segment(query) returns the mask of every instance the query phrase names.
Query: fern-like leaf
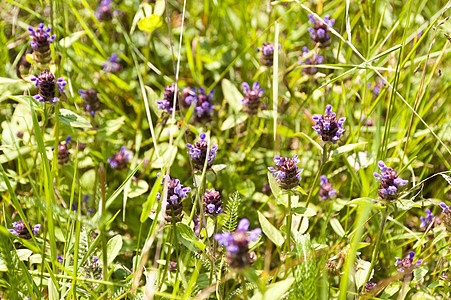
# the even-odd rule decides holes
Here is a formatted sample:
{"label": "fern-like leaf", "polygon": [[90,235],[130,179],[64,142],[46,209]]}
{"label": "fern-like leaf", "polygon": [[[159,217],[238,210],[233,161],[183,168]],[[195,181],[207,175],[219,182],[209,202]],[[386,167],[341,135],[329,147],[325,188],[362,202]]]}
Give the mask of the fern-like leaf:
{"label": "fern-like leaf", "polygon": [[226,211],[228,215],[228,217],[225,223],[224,227],[225,231],[231,232],[235,230],[237,226],[238,210],[238,208],[241,202],[241,199],[239,194],[237,190],[235,193],[233,193],[226,205]]}

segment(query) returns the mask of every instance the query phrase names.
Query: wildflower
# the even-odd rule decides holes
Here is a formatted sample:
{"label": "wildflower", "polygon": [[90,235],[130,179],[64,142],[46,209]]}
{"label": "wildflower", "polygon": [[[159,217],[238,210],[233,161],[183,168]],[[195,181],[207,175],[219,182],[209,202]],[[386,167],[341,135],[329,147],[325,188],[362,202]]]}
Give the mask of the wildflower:
{"label": "wildflower", "polygon": [[112,53],[112,54],[103,65],[104,71],[107,72],[111,73],[115,73],[121,70],[121,66],[120,66],[117,53]]}
{"label": "wildflower", "polygon": [[31,234],[30,233],[27,228],[23,220],[20,220],[16,222],[11,223],[14,228],[15,229],[8,229],[8,231],[16,236],[17,236],[24,239],[31,239],[31,235],[35,235],[37,235],[41,226],[41,224],[36,224],[36,225],[32,227],[29,221],[28,224],[31,229]]}
{"label": "wildflower", "polygon": [[[188,154],[190,154],[191,159],[193,163],[195,170],[202,171],[206,160],[207,150],[208,144],[206,140],[206,133],[202,133],[200,136],[200,141],[195,143],[192,145],[188,143],[187,145],[188,150]],[[219,146],[215,145],[210,148],[207,164],[207,170],[211,168],[213,164],[213,161],[215,158],[218,147]]]}
{"label": "wildflower", "polygon": [[326,115],[316,116],[311,117],[316,121],[316,125],[312,127],[314,128],[321,137],[324,142],[331,142],[335,145],[339,139],[343,134],[345,130],[343,127],[343,123],[345,122],[346,118],[344,117],[340,118],[337,122],[336,114],[332,110],[332,106],[327,104],[325,114]]}
{"label": "wildflower", "polygon": [[[84,196],[80,204],[81,208],[81,212],[83,213],[87,211],[90,214],[94,213],[94,211],[95,210],[87,208],[89,207],[89,202],[90,194],[89,196],[88,194]],[[78,212],[78,207],[79,209],[78,202],[79,201],[74,201],[72,205],[72,210]]]}
{"label": "wildflower", "polygon": [[[159,105],[159,109],[166,111],[168,113],[172,113],[174,100],[174,96],[176,92],[175,89],[175,83],[172,84],[167,86],[166,85],[164,92],[163,100],[155,102]],[[177,95],[175,100],[176,102],[176,109],[178,109],[178,102],[177,100],[180,93],[177,90]]]}
{"label": "wildflower", "polygon": [[58,148],[58,164],[60,165],[64,165],[69,161],[70,153],[68,150],[68,146],[71,142],[71,136],[68,136],[66,139],[64,144],[63,144],[60,142],[59,141]]}
{"label": "wildflower", "polygon": [[368,281],[365,285],[363,291],[364,289],[364,293],[368,293],[369,292],[375,288],[377,284],[371,281]]}
{"label": "wildflower", "polygon": [[[261,64],[265,66],[269,66],[273,65],[274,51],[274,43],[268,43],[264,42],[262,45],[262,47],[257,48],[257,51],[262,53],[262,55],[260,59]],[[278,48],[280,49],[280,44],[278,44]]]}
{"label": "wildflower", "polygon": [[96,18],[100,21],[111,21],[113,17],[113,13],[111,0],[105,0],[101,1],[100,5],[97,9],[97,11],[95,14]]}
{"label": "wildflower", "polygon": [[327,200],[328,198],[331,199],[335,198],[337,193],[337,192],[333,187],[333,185],[329,182],[328,181],[325,175],[321,175],[320,177],[321,185],[319,191],[319,193],[320,199]]}
{"label": "wildflower", "polygon": [[274,158],[274,162],[276,163],[275,167],[271,167],[267,168],[272,172],[272,174],[279,184],[282,189],[286,190],[290,190],[298,186],[301,179],[300,175],[303,170],[298,168],[296,164],[300,162],[297,155],[294,155],[292,159],[285,157],[281,157],[275,154]]}
{"label": "wildflower", "polygon": [[440,224],[440,220],[437,218],[435,218],[431,211],[428,209],[425,210],[426,216],[426,218],[422,216],[420,218],[421,221],[420,228],[426,230],[431,224],[432,222],[431,230],[436,224]]}
{"label": "wildflower", "polygon": [[113,169],[121,170],[126,168],[127,166],[128,161],[131,160],[132,156],[131,152],[127,150],[127,149],[124,145],[119,152],[115,154],[107,160],[107,161]]}
{"label": "wildflower", "polygon": [[261,88],[259,82],[254,82],[252,89],[251,90],[249,86],[246,82],[242,82],[242,86],[244,94],[244,99],[240,100],[244,105],[247,112],[251,115],[255,115],[258,111],[260,107],[261,103],[261,97],[263,96],[264,90],[265,89]]}
{"label": "wildflower", "polygon": [[45,71],[40,73],[39,77],[32,77],[31,80],[35,82],[35,86],[39,88],[39,93],[32,97],[40,102],[53,103],[59,101],[59,98],[55,96],[55,84],[58,88],[59,94],[64,93],[64,88],[67,83],[63,77],[58,78],[55,83],[55,76],[46,68]]}
{"label": "wildflower", "polygon": [[244,218],[240,220],[237,229],[233,232],[226,232],[219,234],[215,234],[214,238],[218,241],[220,245],[226,246],[226,258],[228,263],[231,268],[240,269],[250,265],[252,262],[249,252],[249,243],[253,241],[257,240],[261,233],[260,227],[249,232],[249,223],[248,219]]}
{"label": "wildflower", "polygon": [[100,265],[100,264],[99,260],[97,256],[92,256],[91,258],[87,259],[87,260],[84,265],[85,272],[87,273],[87,278],[89,278],[100,279],[102,275],[102,268]]}
{"label": "wildflower", "polygon": [[57,261],[61,264],[62,264],[64,260],[62,256],[61,255],[57,255]]}
{"label": "wildflower", "polygon": [[206,213],[214,217],[218,216],[219,214],[223,213],[222,203],[221,196],[219,192],[213,189],[208,190],[207,188],[203,197],[203,200]]}
{"label": "wildflower", "polygon": [[334,19],[330,19],[330,15],[325,15],[324,19],[325,23],[321,21],[315,19],[314,15],[309,14],[308,17],[313,26],[313,28],[311,27],[307,28],[307,29],[311,36],[311,38],[314,42],[319,43],[319,48],[324,48],[330,45],[331,43],[329,32],[329,27],[333,27],[335,21]]}
{"label": "wildflower", "polygon": [[90,89],[84,90],[80,89],[79,92],[81,95],[81,97],[84,101],[84,105],[83,103],[84,109],[85,111],[90,113],[93,117],[94,116],[96,112],[100,110],[101,106],[101,104],[98,98],[97,91],[96,91],[92,88]]}
{"label": "wildflower", "polygon": [[[167,196],[166,213],[165,220],[169,223],[173,223],[180,222],[182,218],[182,214],[183,206],[182,201],[187,198],[187,193],[191,191],[191,188],[187,187],[183,187],[178,179],[172,178],[172,179],[168,176],[164,175],[162,180],[162,184],[166,179],[168,180],[167,187]],[[157,193],[157,199],[160,200],[162,195],[159,193]],[[158,176],[162,175],[159,172]]]}
{"label": "wildflower", "polygon": [[[194,227],[193,230],[196,235],[197,236],[199,237],[201,229],[200,231],[200,215],[195,215],[193,218]],[[202,227],[203,228],[205,228],[205,224],[203,222]]]}
{"label": "wildflower", "polygon": [[310,52],[307,47],[303,47],[303,52],[302,56],[298,62],[299,65],[310,65],[310,67],[303,68],[303,72],[309,75],[313,75],[317,73],[318,69],[315,65],[321,64],[324,60],[324,57],[316,53],[312,54]]}
{"label": "wildflower", "polygon": [[448,232],[451,232],[451,204],[449,207],[443,202],[441,203],[440,204],[441,209],[442,208],[444,216],[443,220],[445,227]]}
{"label": "wildflower", "polygon": [[34,52],[35,61],[39,63],[44,65],[49,63],[51,59],[51,55],[50,44],[54,42],[56,35],[50,35],[51,31],[51,27],[44,28],[44,24],[40,23],[35,31],[31,26],[28,29],[33,40],[29,42]]}
{"label": "wildflower", "polygon": [[182,106],[187,107],[191,105],[195,105],[196,106],[194,110],[195,118],[196,122],[207,122],[211,120],[211,116],[214,110],[214,106],[211,104],[215,90],[211,90],[209,94],[207,95],[205,90],[202,86],[197,89],[186,88],[182,89]]}
{"label": "wildflower", "polygon": [[368,83],[368,87],[371,88],[372,88],[373,99],[375,99],[379,96],[381,91],[385,88],[386,84],[381,80],[378,79],[375,81],[374,88],[371,83]]}
{"label": "wildflower", "polygon": [[373,174],[377,181],[380,182],[380,186],[378,192],[379,197],[384,200],[393,200],[397,198],[399,190],[399,188],[407,184],[409,182],[406,180],[401,179],[403,178],[398,177],[397,171],[387,166],[383,161],[379,161],[378,164],[381,174],[374,172]]}
{"label": "wildflower", "polygon": [[406,272],[404,271],[410,272],[415,268],[416,268],[421,265],[422,261],[421,259],[419,260],[414,264],[412,264],[416,252],[412,251],[410,252],[409,252],[408,256],[401,260],[399,257],[396,257],[396,261],[395,266],[398,266],[397,270],[400,272]]}

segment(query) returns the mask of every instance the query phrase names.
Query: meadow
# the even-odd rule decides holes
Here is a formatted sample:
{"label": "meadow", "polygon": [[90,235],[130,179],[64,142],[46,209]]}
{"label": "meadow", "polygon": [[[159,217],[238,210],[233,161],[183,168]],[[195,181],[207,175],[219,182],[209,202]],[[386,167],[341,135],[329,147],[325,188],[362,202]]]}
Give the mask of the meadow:
{"label": "meadow", "polygon": [[0,252],[0,299],[451,299],[451,112],[450,83],[451,2],[442,0],[288,1],[78,0],[3,0],[0,4]]}

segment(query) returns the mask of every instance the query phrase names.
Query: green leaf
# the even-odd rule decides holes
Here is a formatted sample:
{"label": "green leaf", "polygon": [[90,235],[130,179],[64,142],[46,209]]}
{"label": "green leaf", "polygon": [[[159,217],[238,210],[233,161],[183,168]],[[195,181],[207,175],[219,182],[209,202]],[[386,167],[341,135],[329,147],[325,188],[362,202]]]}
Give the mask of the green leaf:
{"label": "green leaf", "polygon": [[67,109],[60,109],[60,116],[59,118],[60,122],[72,127],[85,128],[90,128],[92,127],[89,121],[80,116],[73,112]]}
{"label": "green leaf", "polygon": [[301,216],[308,217],[315,216],[316,214],[315,210],[314,210],[311,208],[300,207],[296,207],[292,209],[292,211],[293,213]]}
{"label": "green leaf", "polygon": [[244,97],[236,87],[236,86],[232,84],[229,80],[225,79],[224,78],[221,82],[222,90],[226,101],[232,108],[236,113],[240,111],[243,107],[243,105],[241,101]]}
{"label": "green leaf", "polygon": [[161,16],[154,14],[153,14],[149,17],[144,18],[139,21],[138,22],[138,27],[141,31],[145,31],[151,33],[156,29],[160,27],[163,23],[163,20]]}
{"label": "green leaf", "polygon": [[200,240],[194,233],[192,229],[187,225],[180,222],[176,224],[177,232],[177,236],[178,238],[182,243],[184,245],[190,250],[194,252],[204,251],[205,250],[205,246]]}
{"label": "green leaf", "polygon": [[154,10],[154,14],[160,16],[162,16],[164,14],[165,8],[165,0],[157,0],[155,4]]}
{"label": "green leaf", "polygon": [[258,216],[259,220],[262,230],[269,239],[275,244],[279,246],[280,246],[284,243],[284,239],[281,233],[266,219],[262,213],[258,211]]}
{"label": "green leaf", "polygon": [[139,181],[135,183],[133,180],[128,194],[129,199],[130,198],[134,198],[139,196],[147,192],[149,187],[148,183],[144,180],[139,180]]}
{"label": "green leaf", "polygon": [[[155,203],[157,191],[158,193],[160,189],[162,184],[162,180],[159,178],[157,178],[149,195],[146,201],[143,205],[143,209],[140,218],[141,223],[144,223],[148,218],[150,212],[154,203]],[[164,174],[164,171],[162,171],[162,174]]]}
{"label": "green leaf", "polygon": [[265,300],[282,299],[283,297],[291,287],[296,279],[293,276],[282,281],[277,282],[270,285],[266,287],[265,294],[264,292],[263,296],[258,292],[250,299],[252,300],[262,299]]}
{"label": "green leaf", "polygon": [[152,110],[160,119],[162,112],[158,107],[158,103],[157,105],[156,101],[160,100],[160,96],[151,88],[147,86],[145,86],[145,88],[147,92],[149,104]]}
{"label": "green leaf", "polygon": [[[123,245],[122,238],[120,235],[116,235],[109,240],[107,244],[107,255],[108,255],[107,260],[108,266],[112,263],[119,253]],[[103,261],[102,259],[102,255],[101,253],[99,260],[99,261]]]}
{"label": "green leaf", "polygon": [[18,256],[20,260],[25,261],[27,261],[29,258],[33,253],[34,252],[28,249],[19,249],[17,250],[16,251]]}
{"label": "green leaf", "polygon": [[240,194],[245,196],[248,197],[252,196],[255,190],[255,185],[253,181],[247,180],[245,181],[241,181],[236,187],[238,191]]}
{"label": "green leaf", "polygon": [[[365,280],[368,274],[371,264],[370,262],[358,259],[357,262],[356,271],[357,269],[355,276],[356,285],[359,289],[364,283],[365,285]],[[374,273],[374,269],[373,269],[369,278],[370,279],[371,279]]]}
{"label": "green leaf", "polygon": [[360,146],[367,144],[367,142],[362,142],[360,143],[350,144],[339,147],[336,149],[332,151],[331,158],[335,158],[341,155],[351,151]]}
{"label": "green leaf", "polygon": [[334,218],[331,218],[330,221],[331,226],[335,232],[336,233],[341,237],[344,237],[346,234],[343,228],[338,219]]}
{"label": "green leaf", "polygon": [[400,289],[401,285],[401,283],[399,282],[394,282],[387,286],[384,291],[380,297],[380,298],[391,299],[392,296]]}
{"label": "green leaf", "polygon": [[420,208],[421,206],[421,205],[416,203],[411,200],[397,200],[396,202],[396,206],[401,210],[408,210],[412,208],[413,207]]}
{"label": "green leaf", "polygon": [[221,130],[224,131],[234,127],[246,121],[248,117],[248,115],[246,114],[238,114],[236,115],[232,114],[227,118],[221,126]]}
{"label": "green leaf", "polygon": [[281,191],[279,185],[274,177],[271,172],[267,172],[268,180],[272,193],[277,200]]}

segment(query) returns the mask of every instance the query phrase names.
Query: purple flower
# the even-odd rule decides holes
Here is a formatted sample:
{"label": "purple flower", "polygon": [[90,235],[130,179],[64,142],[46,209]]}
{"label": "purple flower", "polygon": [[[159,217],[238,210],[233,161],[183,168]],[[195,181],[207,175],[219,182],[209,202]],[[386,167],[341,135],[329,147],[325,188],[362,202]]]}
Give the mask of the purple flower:
{"label": "purple flower", "polygon": [[62,264],[64,260],[62,256],[61,255],[57,255],[57,261],[61,264]]}
{"label": "purple flower", "polygon": [[325,15],[324,19],[325,23],[321,21],[315,19],[314,15],[309,14],[308,17],[310,21],[313,26],[308,28],[307,29],[311,36],[311,38],[314,42],[319,43],[319,48],[324,48],[330,45],[331,43],[329,32],[329,27],[333,27],[335,21],[334,19],[330,19],[330,15]]}
{"label": "purple flower", "polygon": [[129,151],[127,149],[124,145],[119,152],[115,154],[107,160],[107,161],[113,169],[121,170],[126,168],[127,166],[128,161],[132,159],[132,153]]}
{"label": "purple flower", "polygon": [[369,281],[365,284],[364,288],[364,292],[368,293],[369,292],[375,288],[377,284],[371,281]]}
{"label": "purple flower", "polygon": [[396,261],[395,266],[398,266],[397,270],[400,272],[410,272],[414,269],[418,267],[422,264],[422,260],[421,259],[419,260],[414,264],[413,265],[413,260],[415,256],[415,252],[414,251],[410,251],[412,252],[409,252],[408,256],[401,260],[399,257],[396,257]]}
{"label": "purple flower", "polygon": [[329,182],[328,181],[325,175],[321,175],[320,178],[321,184],[319,192],[320,199],[324,200],[336,198],[337,191],[333,188],[333,185]]}
{"label": "purple flower", "polygon": [[23,220],[20,220],[16,222],[11,223],[14,228],[15,229],[8,229],[8,231],[16,236],[17,236],[24,239],[31,239],[31,234],[33,235],[37,235],[41,226],[41,224],[36,224],[35,226],[31,226],[30,222],[28,222],[28,224],[32,231],[30,235],[30,233],[27,228]]}
{"label": "purple flower", "polygon": [[[200,136],[200,141],[195,143],[192,145],[188,143],[186,145],[188,149],[188,154],[190,154],[191,159],[193,163],[195,170],[202,171],[203,169],[206,158],[208,145],[206,138],[206,134],[202,133]],[[207,170],[211,168],[213,164],[213,161],[215,158],[218,147],[219,146],[215,145],[210,148],[207,165]]]}
{"label": "purple flower", "polygon": [[[257,48],[257,51],[262,53],[260,60],[261,64],[265,66],[271,66],[273,65],[274,51],[274,43],[271,43],[263,42],[262,47]],[[278,48],[280,49],[280,44],[278,44]]]}
{"label": "purple flower", "polygon": [[384,200],[393,200],[397,198],[398,194],[400,188],[408,183],[408,181],[398,177],[397,171],[387,166],[383,161],[378,161],[378,165],[380,169],[380,174],[375,172],[373,174],[377,181],[380,182],[380,186],[378,192],[379,197]]}
{"label": "purple flower", "polygon": [[[172,84],[167,86],[166,85],[164,92],[163,100],[159,101],[156,101],[156,102],[161,110],[165,111],[168,113],[172,113],[174,100],[175,92],[176,94],[175,87],[175,83]],[[176,109],[178,109],[178,102],[177,100],[180,94],[177,90],[176,101]]]}
{"label": "purple flower", "polygon": [[50,35],[51,31],[50,27],[45,28],[43,23],[40,23],[35,31],[31,26],[28,29],[33,40],[29,42],[29,43],[34,51],[35,60],[40,64],[48,64],[51,59],[51,55],[50,44],[54,42],[56,35]]}
{"label": "purple flower", "polygon": [[92,88],[90,89],[84,90],[80,89],[79,92],[84,102],[83,106],[85,111],[90,113],[93,117],[94,116],[96,112],[100,110],[101,106],[101,104],[98,98],[97,91],[96,91]]}
{"label": "purple flower", "polygon": [[[82,200],[81,203],[81,213],[83,214],[87,212],[87,213],[92,214],[95,212],[93,211],[95,210],[87,208],[89,207],[89,200],[90,196],[91,195],[88,194],[84,195]],[[72,210],[78,212],[78,201],[74,201],[72,205]]]}
{"label": "purple flower", "polygon": [[386,84],[381,80],[380,79],[376,79],[375,81],[374,88],[371,83],[368,83],[368,87],[371,88],[372,88],[373,99],[375,99],[379,96],[381,91],[385,88]]}
{"label": "purple flower", "polygon": [[35,86],[39,88],[38,94],[32,97],[36,100],[41,102],[52,103],[59,101],[59,99],[56,95],[56,87],[58,87],[58,94],[64,93],[64,88],[67,83],[63,77],[58,78],[55,83],[55,76],[46,68],[45,71],[40,73],[39,77],[32,77],[31,80],[35,82]]}
{"label": "purple flower", "polygon": [[[170,223],[180,222],[182,218],[182,214],[183,206],[182,201],[187,198],[187,193],[191,191],[191,188],[187,187],[183,187],[178,179],[172,178],[172,179],[168,176],[164,175],[162,178],[162,184],[166,180],[168,180],[167,187],[167,196],[166,213],[165,220]],[[162,195],[159,193],[157,193],[157,198],[160,202]],[[159,176],[162,174],[160,173],[157,175]]]}
{"label": "purple flower", "polygon": [[345,122],[346,118],[344,117],[340,118],[337,122],[336,114],[332,110],[331,105],[327,105],[326,108],[325,115],[313,116],[313,120],[316,120],[316,125],[312,127],[314,128],[321,137],[324,142],[331,142],[335,145],[339,139],[343,134],[345,130],[343,127],[343,123]]}
{"label": "purple flower", "polygon": [[223,213],[222,203],[221,196],[219,192],[213,189],[208,190],[207,188],[203,197],[204,206],[206,214],[215,217],[222,213]]}
{"label": "purple flower", "polygon": [[308,49],[307,47],[303,47],[303,52],[302,56],[298,62],[299,65],[310,65],[310,67],[303,68],[303,72],[309,75],[313,75],[317,73],[318,69],[315,65],[321,64],[324,60],[324,57],[316,53],[311,54]]}
{"label": "purple flower", "polygon": [[431,228],[434,228],[435,224],[439,224],[439,219],[435,218],[431,211],[428,209],[425,210],[426,216],[426,217],[421,216],[420,218],[421,222],[420,227],[421,228],[425,230],[432,224]]}
{"label": "purple flower", "polygon": [[448,206],[443,202],[441,202],[440,205],[441,209],[442,208],[444,216],[443,220],[445,227],[448,232],[451,232],[451,205],[449,206]]}
{"label": "purple flower", "polygon": [[113,17],[114,14],[118,12],[116,11],[113,12],[111,0],[103,0],[104,1],[101,1],[100,5],[97,9],[97,11],[95,14],[96,18],[100,21],[111,21]]}
{"label": "purple flower", "polygon": [[253,230],[248,233],[249,227],[249,223],[248,219],[244,218],[240,220],[237,229],[233,232],[226,232],[219,234],[215,234],[214,238],[217,240],[220,245],[225,246],[227,251],[226,256],[227,261],[230,267],[240,269],[250,265],[252,261],[249,254],[249,243],[258,239],[261,234],[261,229],[259,228]]}
{"label": "purple flower", "polygon": [[63,145],[60,141],[58,145],[58,164],[62,166],[63,165],[67,164],[70,158],[70,153],[68,150],[68,145],[70,144],[71,140],[71,136],[68,136],[68,138],[66,138],[66,142]]}
{"label": "purple flower", "polygon": [[279,184],[282,189],[286,190],[290,190],[298,186],[301,179],[301,175],[300,175],[303,170],[298,168],[297,165],[300,162],[297,155],[294,155],[292,159],[285,157],[281,157],[277,155],[274,157],[275,167],[270,167],[268,168],[272,173],[273,176]]}
{"label": "purple flower", "polygon": [[112,53],[112,54],[103,65],[104,71],[107,72],[111,73],[115,73],[121,70],[121,66],[120,66],[117,53]]}
{"label": "purple flower", "polygon": [[241,101],[244,105],[247,112],[251,115],[256,115],[261,105],[261,99],[263,95],[264,91],[264,89],[259,87],[260,86],[259,82],[254,82],[252,89],[250,89],[249,85],[245,82],[242,83],[242,88],[244,93],[244,97]]}
{"label": "purple flower", "polygon": [[197,89],[186,88],[182,89],[182,107],[188,107],[191,105],[195,105],[194,113],[195,115],[195,120],[198,122],[207,122],[211,120],[211,116],[214,110],[214,106],[211,104],[215,90],[211,90],[209,94],[207,95],[205,90],[202,86]]}

